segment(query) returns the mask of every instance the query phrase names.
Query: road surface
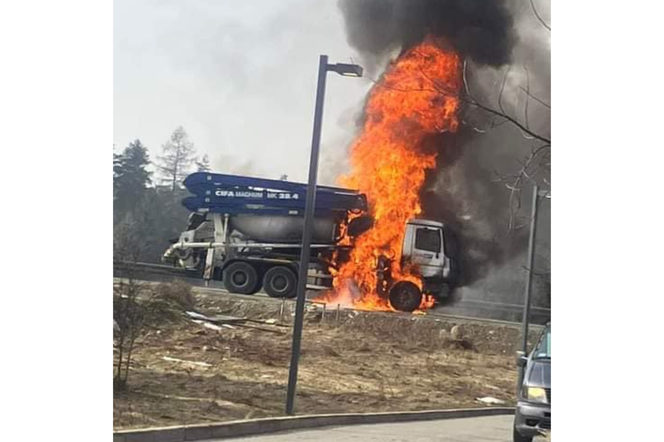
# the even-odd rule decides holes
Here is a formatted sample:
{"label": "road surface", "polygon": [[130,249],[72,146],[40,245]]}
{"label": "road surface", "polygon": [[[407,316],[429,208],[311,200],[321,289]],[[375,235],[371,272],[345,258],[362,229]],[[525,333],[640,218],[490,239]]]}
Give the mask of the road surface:
{"label": "road surface", "polygon": [[[448,304],[437,305],[427,313],[463,320],[477,320],[483,322],[492,322],[510,324],[520,324],[522,313],[522,306],[514,304],[508,304],[482,299],[474,299],[461,296],[461,300],[452,305]],[[234,295],[227,292],[220,281],[210,281],[210,287],[206,286],[202,279],[190,277],[171,266],[142,263],[138,265],[134,278],[155,282],[167,282],[175,279],[184,281],[195,287],[201,292],[211,294],[220,294],[243,297],[249,296],[277,302],[280,300],[270,298],[265,294],[261,292],[254,295]],[[550,310],[532,306],[531,319],[535,327],[550,320]],[[126,270],[114,268],[114,276],[126,276]],[[306,298],[313,298],[320,296],[320,292],[309,290]]]}
{"label": "road surface", "polygon": [[[259,292],[253,295],[237,294],[230,293],[222,287],[221,283],[217,281],[212,281],[211,287],[205,287],[203,280],[176,276],[169,276],[169,279],[164,279],[163,275],[148,275],[144,276],[142,274],[140,280],[149,284],[156,284],[160,282],[169,281],[176,279],[182,280],[192,285],[195,294],[206,296],[221,296],[229,298],[234,298],[252,300],[258,300],[271,303],[281,303],[283,299],[272,298],[263,292]],[[520,323],[511,322],[502,320],[478,317],[474,317],[452,314],[455,310],[455,307],[445,306],[437,306],[432,309],[427,311],[427,318],[435,319],[438,318],[454,320],[473,323],[478,323],[485,324],[490,323],[510,326],[521,327]],[[411,313],[393,312],[372,312],[379,314],[401,315],[402,316],[411,317]],[[310,300],[320,295],[320,292],[309,290],[306,296]],[[539,330],[543,326],[536,324],[531,324],[532,330]],[[116,276],[113,280],[115,285],[124,279]],[[288,299],[286,302],[295,304],[295,299]]]}
{"label": "road surface", "polygon": [[511,442],[513,416],[492,416],[472,418],[410,422],[386,424],[354,425],[287,432],[275,434],[238,438],[234,438],[233,442],[302,442],[306,441],[323,442],[452,442]]}

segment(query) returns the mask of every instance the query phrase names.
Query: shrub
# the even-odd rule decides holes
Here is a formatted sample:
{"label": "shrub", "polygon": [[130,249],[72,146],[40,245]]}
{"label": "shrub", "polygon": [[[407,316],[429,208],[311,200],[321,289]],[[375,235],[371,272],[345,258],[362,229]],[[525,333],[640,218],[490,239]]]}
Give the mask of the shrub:
{"label": "shrub", "polygon": [[113,309],[114,325],[114,350],[117,355],[114,370],[114,389],[120,391],[126,389],[132,355],[136,341],[142,332],[146,315],[145,307],[138,300],[146,291],[145,285],[131,278],[114,287]]}

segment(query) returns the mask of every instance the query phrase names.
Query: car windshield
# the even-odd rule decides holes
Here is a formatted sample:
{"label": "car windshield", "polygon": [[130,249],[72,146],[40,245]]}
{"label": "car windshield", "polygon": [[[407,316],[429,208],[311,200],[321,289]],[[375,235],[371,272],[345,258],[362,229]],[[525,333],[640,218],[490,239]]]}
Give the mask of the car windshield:
{"label": "car windshield", "polygon": [[551,329],[548,325],[540,338],[540,339],[533,353],[533,359],[551,359]]}

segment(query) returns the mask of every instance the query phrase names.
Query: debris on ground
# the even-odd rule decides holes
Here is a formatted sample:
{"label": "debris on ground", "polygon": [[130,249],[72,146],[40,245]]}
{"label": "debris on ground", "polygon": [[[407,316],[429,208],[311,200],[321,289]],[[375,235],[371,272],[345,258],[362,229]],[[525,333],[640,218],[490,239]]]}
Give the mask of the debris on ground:
{"label": "debris on ground", "polygon": [[[513,355],[519,340],[520,327],[458,321],[427,315],[418,316],[333,309],[323,316],[322,309],[306,311],[298,384],[297,408],[312,413],[418,410],[469,407],[484,405],[513,404],[517,372]],[[181,310],[184,321],[168,322],[137,342],[128,390],[114,396],[114,428],[119,429],[190,424],[282,415],[285,401],[290,353],[293,303],[280,303],[273,300],[197,295],[196,309]]]}
{"label": "debris on ground", "polygon": [[483,397],[481,398],[477,398],[476,401],[487,405],[501,405],[507,403],[503,400],[502,400],[492,397]]}
{"label": "debris on ground", "polygon": [[192,322],[196,323],[205,327],[213,330],[220,331],[222,330],[222,327],[212,323],[201,320],[192,320]]}
{"label": "debris on ground", "polygon": [[176,362],[181,363],[186,365],[202,367],[210,367],[213,365],[205,362],[193,361],[189,361],[171,357],[167,356],[162,356],[162,359],[169,362]]}

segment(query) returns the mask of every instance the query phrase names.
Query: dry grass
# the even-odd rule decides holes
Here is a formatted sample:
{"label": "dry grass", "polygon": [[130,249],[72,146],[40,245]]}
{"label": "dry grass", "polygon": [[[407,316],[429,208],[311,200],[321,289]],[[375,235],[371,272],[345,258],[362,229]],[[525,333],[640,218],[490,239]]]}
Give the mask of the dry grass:
{"label": "dry grass", "polygon": [[167,303],[173,307],[179,308],[181,310],[193,310],[196,305],[196,298],[192,291],[192,286],[186,282],[180,281],[173,281],[175,282],[161,283],[152,288],[152,301],[162,301]]}
{"label": "dry grass", "polygon": [[[452,325],[420,318],[343,312],[337,321],[336,312],[327,311],[324,319],[320,309],[308,308],[303,338],[298,387],[297,410],[302,413],[414,410],[477,406],[476,397],[492,396],[511,404],[516,377],[512,353],[506,354],[493,340],[503,332],[461,325],[452,334]],[[248,323],[248,327],[234,326],[211,329],[182,317],[179,321],[165,321],[151,329],[136,351],[130,390],[114,398],[114,425],[116,429],[164,425],[174,425],[282,415],[283,411],[290,353],[291,329],[274,325]],[[198,305],[207,313],[223,313],[260,319],[278,319],[281,304],[224,299],[199,299]],[[290,322],[292,312],[287,302],[283,316],[284,322]]]}

